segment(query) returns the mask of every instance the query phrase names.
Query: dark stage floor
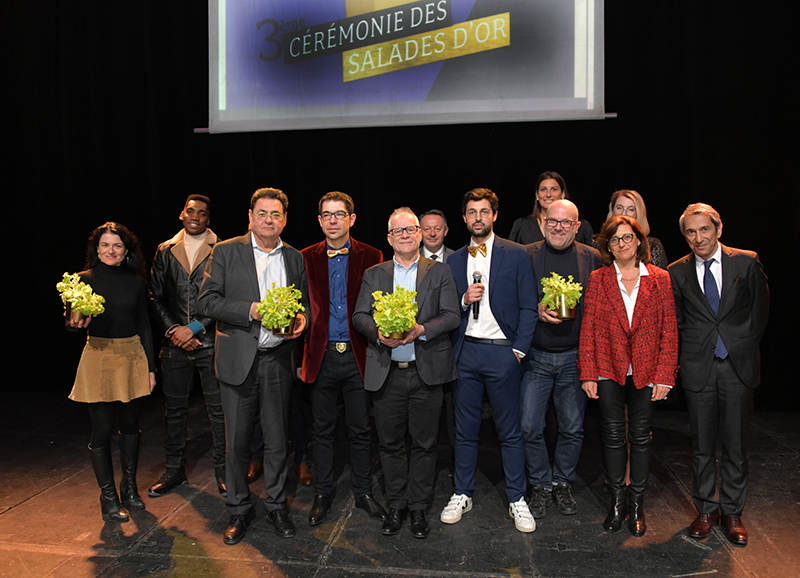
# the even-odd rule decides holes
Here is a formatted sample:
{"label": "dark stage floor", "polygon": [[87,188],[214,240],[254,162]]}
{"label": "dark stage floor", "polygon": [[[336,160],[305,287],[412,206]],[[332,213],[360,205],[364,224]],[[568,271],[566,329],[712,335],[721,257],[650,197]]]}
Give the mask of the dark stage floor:
{"label": "dark stage floor", "polygon": [[[257,518],[242,544],[224,547],[221,536],[228,519],[223,499],[216,493],[202,398],[193,398],[188,455],[189,485],[156,500],[145,497],[147,512],[134,513],[129,524],[102,523],[97,488],[86,451],[89,427],[85,409],[59,393],[6,394],[0,414],[0,433],[4,442],[0,450],[0,576],[16,577],[247,576],[332,577],[430,576],[593,577],[769,577],[800,576],[800,431],[797,414],[757,413],[752,427],[750,492],[744,518],[751,535],[747,548],[732,547],[718,529],[702,543],[688,538],[685,530],[695,514],[690,500],[691,482],[688,429],[685,412],[657,411],[651,480],[646,499],[648,530],[645,538],[635,539],[625,529],[615,534],[605,534],[600,525],[606,513],[597,411],[591,407],[587,415],[586,439],[574,489],[580,513],[564,517],[552,506],[533,534],[518,533],[507,513],[497,445],[490,422],[485,422],[474,509],[453,527],[441,524],[437,519],[451,492],[449,448],[441,435],[439,473],[431,516],[431,535],[425,540],[414,539],[405,525],[399,536],[382,537],[379,524],[354,507],[347,467],[341,469],[332,514],[324,525],[311,529],[305,521],[314,492],[290,479],[290,510],[299,532],[291,541],[276,538],[259,505]],[[162,396],[147,399],[138,481],[144,489],[160,475],[163,465]],[[258,494],[264,489],[260,480],[251,487]],[[380,470],[376,468],[376,489],[382,485]],[[346,443],[340,443],[341,454],[346,456]],[[385,504],[381,489],[375,495]]]}

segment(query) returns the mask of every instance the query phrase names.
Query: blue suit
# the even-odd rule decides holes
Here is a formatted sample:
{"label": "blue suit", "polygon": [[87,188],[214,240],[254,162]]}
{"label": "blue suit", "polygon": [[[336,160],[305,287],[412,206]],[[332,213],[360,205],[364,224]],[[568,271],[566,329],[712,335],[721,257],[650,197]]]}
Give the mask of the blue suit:
{"label": "blue suit", "polygon": [[[494,345],[464,340],[471,308],[461,311],[461,324],[453,339],[453,348],[459,376],[454,392],[456,423],[455,472],[454,477],[455,493],[472,497],[477,460],[482,398],[485,389],[492,406],[494,422],[501,442],[501,452],[506,481],[507,500],[514,503],[524,496],[526,490],[524,449],[520,423],[519,396],[521,372],[519,363],[513,351],[529,352],[538,316],[537,297],[532,263],[524,247],[495,236],[492,248],[488,292],[491,311],[510,345]],[[471,281],[467,279],[468,248],[464,246],[449,257],[447,263],[452,269],[460,304]]]}

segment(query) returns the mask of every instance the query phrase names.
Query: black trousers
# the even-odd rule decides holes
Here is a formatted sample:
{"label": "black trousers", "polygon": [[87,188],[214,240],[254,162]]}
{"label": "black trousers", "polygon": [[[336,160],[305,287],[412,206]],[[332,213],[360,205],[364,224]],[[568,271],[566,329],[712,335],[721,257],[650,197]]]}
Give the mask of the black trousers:
{"label": "black trousers", "polygon": [[263,502],[267,511],[286,509],[285,485],[287,477],[287,443],[290,397],[293,383],[292,368],[293,348],[285,344],[272,350],[257,353],[248,376],[241,385],[231,385],[220,381],[220,389],[225,421],[227,443],[226,478],[228,493],[227,504],[230,515],[245,514],[253,507],[246,478],[250,457],[250,443],[256,415],[260,415],[264,444],[264,490],[267,495]]}
{"label": "black trousers", "polygon": [[[400,369],[393,365],[381,389],[372,393],[376,428],[379,440],[381,460],[389,506],[395,508],[426,509],[431,505],[435,476],[439,417],[443,400],[442,386],[428,386],[422,381],[413,365],[406,369]],[[408,455],[406,451],[406,433],[412,440]]]}
{"label": "black trousers", "polygon": [[[693,499],[698,512],[707,514],[720,512],[724,515],[741,514],[745,506],[748,470],[747,450],[749,426],[753,411],[754,390],[746,387],[739,378],[729,358],[725,360],[715,358],[710,378],[701,391],[685,391],[692,435],[692,460],[694,475]],[[716,451],[718,438],[721,442],[721,485],[718,500],[716,496]]]}
{"label": "black trousers", "polygon": [[186,423],[193,376],[197,371],[203,392],[212,436],[212,454],[214,467],[225,466],[225,439],[224,418],[220,395],[220,388],[214,372],[214,347],[200,348],[190,352],[176,347],[164,345],[161,350],[162,380],[165,399],[165,422],[166,436],[165,440],[166,466],[172,468],[183,467],[185,463]]}
{"label": "black trousers", "polygon": [[369,424],[369,395],[365,389],[352,350],[342,353],[327,350],[317,379],[310,387],[310,392],[313,420],[314,473],[313,477],[315,495],[331,496],[334,474],[334,458],[335,432],[338,415],[338,405],[340,394],[344,402],[345,416],[349,444],[351,475],[355,496],[360,497],[372,493],[370,472],[371,460],[370,450],[371,440]]}
{"label": "black trousers", "polygon": [[612,491],[623,490],[628,454],[626,439],[626,419],[625,406],[628,405],[627,428],[627,437],[630,442],[630,492],[632,496],[642,496],[645,492],[649,476],[652,435],[652,418],[655,408],[655,403],[651,401],[652,390],[649,386],[637,390],[633,383],[633,379],[629,376],[623,386],[613,380],[598,380],[598,392],[603,436],[604,458],[606,463],[608,484]]}

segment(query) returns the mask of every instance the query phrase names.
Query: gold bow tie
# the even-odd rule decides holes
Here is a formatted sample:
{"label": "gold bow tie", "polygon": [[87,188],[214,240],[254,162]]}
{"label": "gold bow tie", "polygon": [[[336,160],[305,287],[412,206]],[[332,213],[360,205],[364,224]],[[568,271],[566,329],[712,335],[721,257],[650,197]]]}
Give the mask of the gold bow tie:
{"label": "gold bow tie", "polygon": [[349,251],[347,247],[336,250],[327,250],[327,254],[328,258],[332,258],[338,255],[347,255]]}
{"label": "gold bow tie", "polygon": [[472,257],[476,257],[479,251],[484,258],[487,254],[486,243],[481,243],[483,244],[472,246],[468,246],[468,251]]}

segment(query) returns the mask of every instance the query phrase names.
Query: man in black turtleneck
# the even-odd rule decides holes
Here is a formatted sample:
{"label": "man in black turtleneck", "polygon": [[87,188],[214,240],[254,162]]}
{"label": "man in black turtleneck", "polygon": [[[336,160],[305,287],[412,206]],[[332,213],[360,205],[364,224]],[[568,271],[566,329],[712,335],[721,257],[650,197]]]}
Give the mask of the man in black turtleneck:
{"label": "man in black turtleneck", "polygon": [[[581,388],[577,365],[579,336],[582,313],[582,301],[577,305],[575,318],[570,320],[558,319],[555,311],[548,310],[541,302],[543,295],[542,279],[557,273],[566,279],[571,275],[585,289],[591,272],[602,265],[601,256],[596,249],[575,241],[576,234],[581,224],[577,207],[569,200],[557,200],[548,207],[543,240],[526,246],[532,259],[537,282],[539,321],[536,326],[531,350],[523,366],[524,373],[521,385],[521,422],[524,439],[528,485],[531,490],[530,510],[535,518],[545,517],[547,505],[554,500],[560,513],[568,515],[577,513],[577,505],[571,493],[571,486],[575,478],[575,470],[582,446],[584,415],[587,399]],[[551,392],[554,400],[558,430],[552,469],[550,465],[544,435],[546,413]]]}

